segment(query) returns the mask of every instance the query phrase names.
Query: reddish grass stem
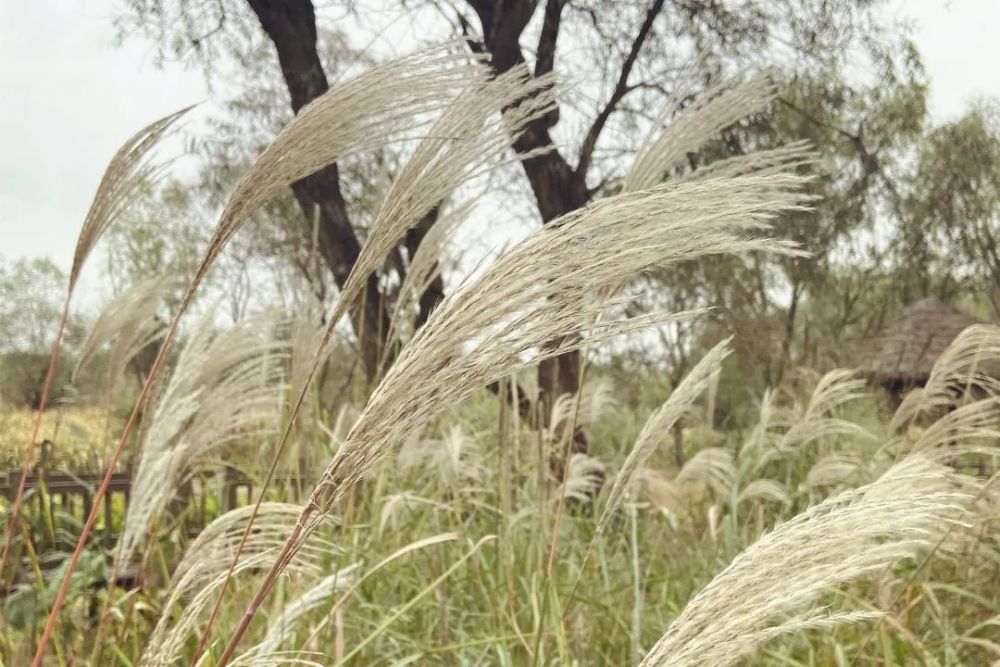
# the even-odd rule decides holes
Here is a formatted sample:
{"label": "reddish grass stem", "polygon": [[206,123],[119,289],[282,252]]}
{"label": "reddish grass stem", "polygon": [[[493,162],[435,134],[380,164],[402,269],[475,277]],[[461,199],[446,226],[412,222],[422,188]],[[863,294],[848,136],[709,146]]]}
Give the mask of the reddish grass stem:
{"label": "reddish grass stem", "polygon": [[34,464],[34,457],[35,447],[39,434],[60,354],[62,341],[64,336],[72,294],[72,286],[67,293],[62,314],[50,355],[49,362],[39,402],[27,448],[16,494],[10,510],[6,531],[6,537],[0,557],[0,576],[2,576],[18,521],[26,488],[27,477]]}
{"label": "reddish grass stem", "polygon": [[75,570],[100,511],[114,470],[124,450],[129,437],[137,422],[139,413],[151,393],[154,384],[163,366],[178,329],[180,319],[192,301],[194,293],[216,254],[210,251],[203,259],[192,281],[189,285],[179,305],[178,310],[169,327],[147,377],[136,399],[136,403],[113,452],[106,471],[94,496],[91,509],[71,556],[45,625],[31,667],[41,667],[45,649],[56,624],[69,587],[72,575]]}

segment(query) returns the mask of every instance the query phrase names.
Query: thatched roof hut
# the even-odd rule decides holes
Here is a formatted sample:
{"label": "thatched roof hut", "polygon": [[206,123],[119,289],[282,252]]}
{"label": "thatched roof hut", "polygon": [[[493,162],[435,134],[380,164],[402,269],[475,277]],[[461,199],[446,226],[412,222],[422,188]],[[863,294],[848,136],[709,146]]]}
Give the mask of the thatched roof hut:
{"label": "thatched roof hut", "polygon": [[894,392],[925,383],[935,362],[957,335],[967,327],[981,321],[935,298],[925,298],[908,305],[897,318],[886,325],[869,343],[863,366],[874,382]]}

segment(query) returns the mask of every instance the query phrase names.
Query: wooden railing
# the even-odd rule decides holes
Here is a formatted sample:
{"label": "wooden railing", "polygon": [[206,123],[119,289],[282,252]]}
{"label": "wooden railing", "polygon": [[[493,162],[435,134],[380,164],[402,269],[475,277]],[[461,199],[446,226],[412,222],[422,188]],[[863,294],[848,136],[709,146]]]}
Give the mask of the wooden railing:
{"label": "wooden railing", "polygon": [[[70,472],[40,468],[30,473],[26,479],[24,514],[28,534],[45,570],[54,569],[75,545],[75,530],[52,530],[67,524],[82,524],[93,508],[94,492],[104,476],[102,472]],[[225,467],[217,472],[209,471],[201,473],[181,486],[168,509],[168,514],[180,520],[180,528],[190,537],[194,537],[218,514],[256,501],[254,480],[233,468]],[[91,540],[109,549],[117,543],[132,494],[132,470],[113,472]],[[312,488],[309,480],[287,475],[277,475],[272,482],[271,489],[286,489],[285,497],[296,497],[296,490]],[[22,470],[12,470],[0,476],[0,497],[6,498],[8,507],[17,492]]]}

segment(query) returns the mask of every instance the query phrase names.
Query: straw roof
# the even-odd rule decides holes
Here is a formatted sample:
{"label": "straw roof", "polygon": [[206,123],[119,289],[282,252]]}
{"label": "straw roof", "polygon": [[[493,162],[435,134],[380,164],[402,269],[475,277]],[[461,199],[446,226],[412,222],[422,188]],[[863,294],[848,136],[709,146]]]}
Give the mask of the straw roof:
{"label": "straw roof", "polygon": [[890,322],[871,339],[863,366],[878,383],[922,384],[926,381],[935,362],[957,335],[966,328],[981,321],[935,298],[925,298],[908,305],[895,320]]}

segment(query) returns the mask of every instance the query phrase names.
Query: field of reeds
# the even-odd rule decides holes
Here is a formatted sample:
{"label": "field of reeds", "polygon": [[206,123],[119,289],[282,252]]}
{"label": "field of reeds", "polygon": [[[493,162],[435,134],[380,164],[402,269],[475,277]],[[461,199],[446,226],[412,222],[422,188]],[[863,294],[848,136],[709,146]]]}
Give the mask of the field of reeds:
{"label": "field of reeds", "polygon": [[[444,47],[384,64],[338,86],[302,110],[262,152],[234,189],[203,259],[169,325],[157,323],[160,281],[138,283],[107,306],[86,340],[74,373],[99,349],[108,351],[107,393],[92,400],[107,413],[127,363],[153,342],[159,347],[125,418],[102,424],[100,465],[109,473],[128,457],[134,465],[130,496],[115,545],[91,540],[108,478],[95,485],[91,515],[59,524],[77,543],[55,568],[44,572],[31,523],[42,520],[20,486],[6,505],[1,571],[5,579],[0,655],[3,665],[117,665],[487,665],[987,665],[1000,661],[1000,483],[997,476],[1000,382],[985,370],[1000,353],[1000,327],[969,327],[938,360],[929,381],[892,406],[851,369],[799,374],[795,382],[753,398],[743,427],[717,423],[714,395],[733,342],[719,340],[672,387],[642,386],[643,401],[631,405],[595,351],[611,340],[704,315],[698,312],[627,314],[625,288],[646,271],[727,254],[808,252],[771,234],[768,221],[785,212],[824,205],[805,194],[812,154],[800,144],[725,160],[678,181],[662,180],[667,167],[736,119],[765,110],[774,93],[764,78],[729,83],[654,129],[633,162],[621,191],[546,225],[464,280],[416,327],[415,304],[434,267],[434,251],[415,255],[391,322],[396,350],[383,352],[383,374],[359,399],[331,406],[316,395],[315,375],[332,353],[333,331],[365,296],[366,279],[407,231],[465,181],[508,160],[510,141],[551,108],[551,81],[515,73],[493,77],[481,64]],[[215,259],[252,216],[294,182],[353,153],[420,138],[386,195],[333,312],[266,313],[220,329],[212,310],[184,316]],[[185,109],[143,129],[116,154],[86,216],[69,282],[68,305],[87,257],[154,168],[149,151],[186,114]],[[191,534],[182,520],[194,508],[175,502],[184,484],[226,465],[255,480],[253,497]],[[533,367],[577,349],[582,390],[547,400],[534,382]],[[75,413],[53,405],[15,433],[24,440],[26,474],[56,420],[71,424]],[[59,332],[42,400],[43,408],[60,355]]]}

